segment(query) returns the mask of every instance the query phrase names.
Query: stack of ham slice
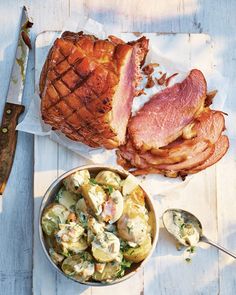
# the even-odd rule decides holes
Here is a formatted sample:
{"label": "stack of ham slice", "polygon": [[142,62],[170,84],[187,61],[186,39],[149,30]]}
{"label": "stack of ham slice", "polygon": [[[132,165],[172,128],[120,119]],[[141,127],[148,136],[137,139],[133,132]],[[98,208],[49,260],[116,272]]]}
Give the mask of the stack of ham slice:
{"label": "stack of ham slice", "polygon": [[136,175],[154,173],[163,174],[170,177],[175,177],[179,176],[184,177],[189,174],[196,173],[212,165],[221,159],[228,149],[229,144],[227,136],[221,134],[225,129],[225,122],[223,113],[219,111],[211,110],[206,102],[207,94],[207,86],[204,76],[200,70],[193,69],[185,80],[163,90],[155,95],[139,110],[135,116],[130,119],[128,126],[128,138],[126,144],[119,147],[117,153],[118,159],[118,163],[127,169],[132,169],[132,173]]}

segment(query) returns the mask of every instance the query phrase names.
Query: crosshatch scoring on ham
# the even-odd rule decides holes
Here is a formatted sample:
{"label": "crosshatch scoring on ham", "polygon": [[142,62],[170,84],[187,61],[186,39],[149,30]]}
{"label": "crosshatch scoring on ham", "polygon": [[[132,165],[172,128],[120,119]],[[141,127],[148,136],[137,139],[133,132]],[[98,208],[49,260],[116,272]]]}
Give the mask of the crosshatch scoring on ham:
{"label": "crosshatch scoring on ham", "polygon": [[[106,40],[101,40],[92,35],[87,35],[82,32],[77,33],[65,32],[54,43],[45,62],[41,75],[40,82],[41,110],[44,122],[51,125],[53,129],[61,131],[69,138],[95,148],[102,147],[109,149],[117,148],[117,163],[137,175],[154,173],[172,177],[180,177],[185,178],[186,175],[196,173],[212,165],[221,159],[227,151],[229,144],[227,136],[222,134],[225,129],[224,113],[219,110],[212,110],[210,106],[217,91],[208,92],[206,79],[201,71],[197,69],[192,69],[184,80],[169,87],[169,80],[179,74],[175,72],[164,81],[162,90],[154,94],[135,114],[131,116],[132,105],[134,97],[145,93],[145,89],[137,89],[142,79],[149,79],[153,85],[160,80],[152,76],[158,66],[158,61],[149,65],[145,64],[145,58],[148,52],[149,41],[144,37],[132,42],[125,42],[115,36],[109,36]],[[147,82],[146,88],[151,87]]]}
{"label": "crosshatch scoring on ham", "polygon": [[82,142],[92,147],[98,147],[102,146],[108,149],[113,148],[125,143],[126,128],[131,111],[132,103],[135,93],[135,87],[138,85],[141,78],[140,67],[143,63],[148,50],[148,41],[144,36],[135,42],[125,43],[119,39],[111,36],[109,40],[100,40],[92,35],[85,35],[81,32],[77,33],[64,32],[61,38],[57,39],[50,51],[41,74],[40,85],[40,89],[42,101],[41,107],[43,120],[54,128],[61,131],[70,139]]}

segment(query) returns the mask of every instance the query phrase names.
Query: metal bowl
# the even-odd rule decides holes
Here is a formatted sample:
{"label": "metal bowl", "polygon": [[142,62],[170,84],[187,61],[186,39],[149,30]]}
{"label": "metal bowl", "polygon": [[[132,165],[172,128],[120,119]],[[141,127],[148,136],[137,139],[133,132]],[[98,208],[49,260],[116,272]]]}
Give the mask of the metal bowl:
{"label": "metal bowl", "polygon": [[[54,201],[55,196],[61,187],[64,179],[77,171],[88,169],[91,175],[96,174],[102,170],[109,170],[119,174],[122,179],[126,178],[130,173],[122,169],[119,169],[112,166],[102,165],[87,165],[85,166],[81,166],[68,171],[55,180],[50,186],[44,195],[42,201],[40,208],[39,219],[38,223],[39,227],[39,236],[41,244],[43,248],[44,252],[50,263],[57,271],[66,277],[78,283],[91,286],[103,286],[115,284],[119,283],[133,276],[137,272],[141,269],[151,256],[156,246],[159,231],[158,220],[153,201],[151,197],[145,192],[147,196],[146,203],[148,210],[154,212],[155,222],[153,231],[154,233],[152,244],[152,248],[148,256],[141,262],[131,266],[129,270],[123,277],[118,279],[111,282],[90,282],[92,281],[81,282],[73,278],[66,275],[52,260],[49,254],[47,249],[47,245],[45,240],[41,225],[41,219],[44,208]],[[143,186],[139,183],[140,187]]]}

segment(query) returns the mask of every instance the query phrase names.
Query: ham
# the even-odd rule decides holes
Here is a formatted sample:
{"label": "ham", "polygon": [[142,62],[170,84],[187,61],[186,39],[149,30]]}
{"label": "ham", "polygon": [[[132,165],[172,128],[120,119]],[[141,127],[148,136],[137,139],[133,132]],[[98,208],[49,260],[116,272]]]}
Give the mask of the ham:
{"label": "ham", "polygon": [[127,125],[131,112],[132,102],[136,92],[135,86],[139,83],[141,75],[140,67],[143,63],[148,50],[148,40],[144,37],[130,43],[126,43],[119,39],[115,38],[101,40],[92,35],[86,35],[82,32],[76,33],[68,32],[64,32],[61,37],[56,40],[49,53],[41,73],[40,82],[41,109],[42,117],[45,123],[50,124],[52,128],[63,132],[66,136],[73,140],[82,142],[92,147],[98,147],[102,146],[111,149],[125,143]]}
{"label": "ham", "polygon": [[141,153],[133,147],[131,141],[128,141],[126,145],[120,147],[121,155],[131,162],[134,166],[141,168],[146,168],[150,166],[150,165],[155,166],[168,164],[172,164],[182,162],[206,150],[211,142],[213,145],[217,140],[225,127],[225,123],[224,116],[219,112],[215,112],[208,109],[200,115],[196,120],[195,124],[193,128],[196,134],[196,137],[187,140],[183,139],[179,139],[165,147],[166,148],[161,149],[159,153],[154,154],[150,151],[145,152]]}
{"label": "ham", "polygon": [[225,135],[221,135],[219,139],[217,141],[215,145],[214,153],[202,164],[194,168],[194,169],[183,171],[182,174],[186,173],[187,174],[193,174],[203,170],[211,166],[220,160],[226,153],[229,147],[229,140],[227,136]]}
{"label": "ham", "polygon": [[[214,111],[207,108],[195,119],[192,129],[196,135],[193,139],[186,139],[180,138],[160,150],[162,152],[153,154],[152,151],[141,152],[135,148],[130,140],[125,145],[120,147],[118,153],[119,163],[131,168],[136,168],[131,172],[136,175],[154,173],[163,174],[170,177],[184,176],[185,175],[195,173],[201,170],[220,159],[218,155],[223,155],[223,151],[227,152],[222,148],[219,153],[219,138],[223,137],[221,135],[225,128],[225,122],[223,114],[218,111]],[[227,140],[223,136],[224,142]],[[229,145],[225,144],[225,148]]]}
{"label": "ham", "polygon": [[207,90],[205,78],[200,70],[193,69],[184,81],[167,88],[153,96],[137,113],[130,121],[128,127],[128,133],[136,149],[145,150],[156,149],[167,145],[181,135],[184,128],[187,125],[194,119],[203,108]]}

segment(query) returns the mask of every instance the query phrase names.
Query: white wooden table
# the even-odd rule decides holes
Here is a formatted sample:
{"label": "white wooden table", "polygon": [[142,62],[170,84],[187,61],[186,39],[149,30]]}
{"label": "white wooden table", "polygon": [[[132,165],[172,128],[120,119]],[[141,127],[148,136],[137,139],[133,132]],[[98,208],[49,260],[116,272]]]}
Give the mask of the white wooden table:
{"label": "white wooden table", "polygon": [[[234,96],[236,81],[235,77],[236,71],[236,1],[217,0],[213,1],[181,0],[157,1],[153,0],[145,1],[82,1],[66,0],[44,1],[26,1],[0,0],[0,22],[1,26],[0,41],[0,87],[2,96],[0,103],[1,116],[9,78],[11,65],[13,61],[21,8],[24,4],[28,6],[35,23],[32,30],[34,39],[39,32],[46,30],[56,30],[61,28],[66,18],[74,12],[91,17],[121,31],[166,32],[202,32],[209,33],[215,42],[222,72],[231,79],[231,85],[227,101],[226,109],[232,119],[236,119],[236,104]],[[215,294],[232,295],[236,294],[236,263],[229,257],[209,247],[201,246],[194,257],[191,264],[186,264],[180,252],[175,251],[173,242],[161,229],[158,245],[152,259],[143,272],[140,273],[130,280],[115,287],[103,288],[85,288],[64,279],[55,273],[49,272],[53,285],[34,284],[34,294],[40,294],[120,294],[202,294]],[[5,193],[0,215],[0,294],[32,294],[32,265],[33,217],[33,137],[28,134],[19,133],[18,143],[14,165]],[[230,127],[231,147],[227,155],[219,164],[196,176],[186,188],[177,195],[173,193],[169,195],[164,199],[160,198],[159,206],[179,207],[179,203],[185,203],[187,208],[194,208],[194,212],[200,216],[206,229],[205,232],[228,248],[236,252],[236,204],[235,200],[236,190],[236,164],[235,160],[236,148],[236,129]],[[45,152],[43,142],[34,144],[41,152],[42,158],[37,160],[35,166],[38,180],[43,179],[52,180],[63,171],[81,163],[79,158],[52,142],[48,147],[57,152],[48,165],[48,171],[40,171],[40,161],[44,160]],[[28,106],[34,90],[34,55],[32,50],[30,57],[27,75],[27,83],[24,93],[24,103]],[[38,182],[39,191],[47,189]],[[188,204],[189,199],[194,200],[194,204]],[[42,256],[42,264],[46,263]],[[40,154],[37,149],[35,153]],[[58,166],[58,156],[60,160]]]}

